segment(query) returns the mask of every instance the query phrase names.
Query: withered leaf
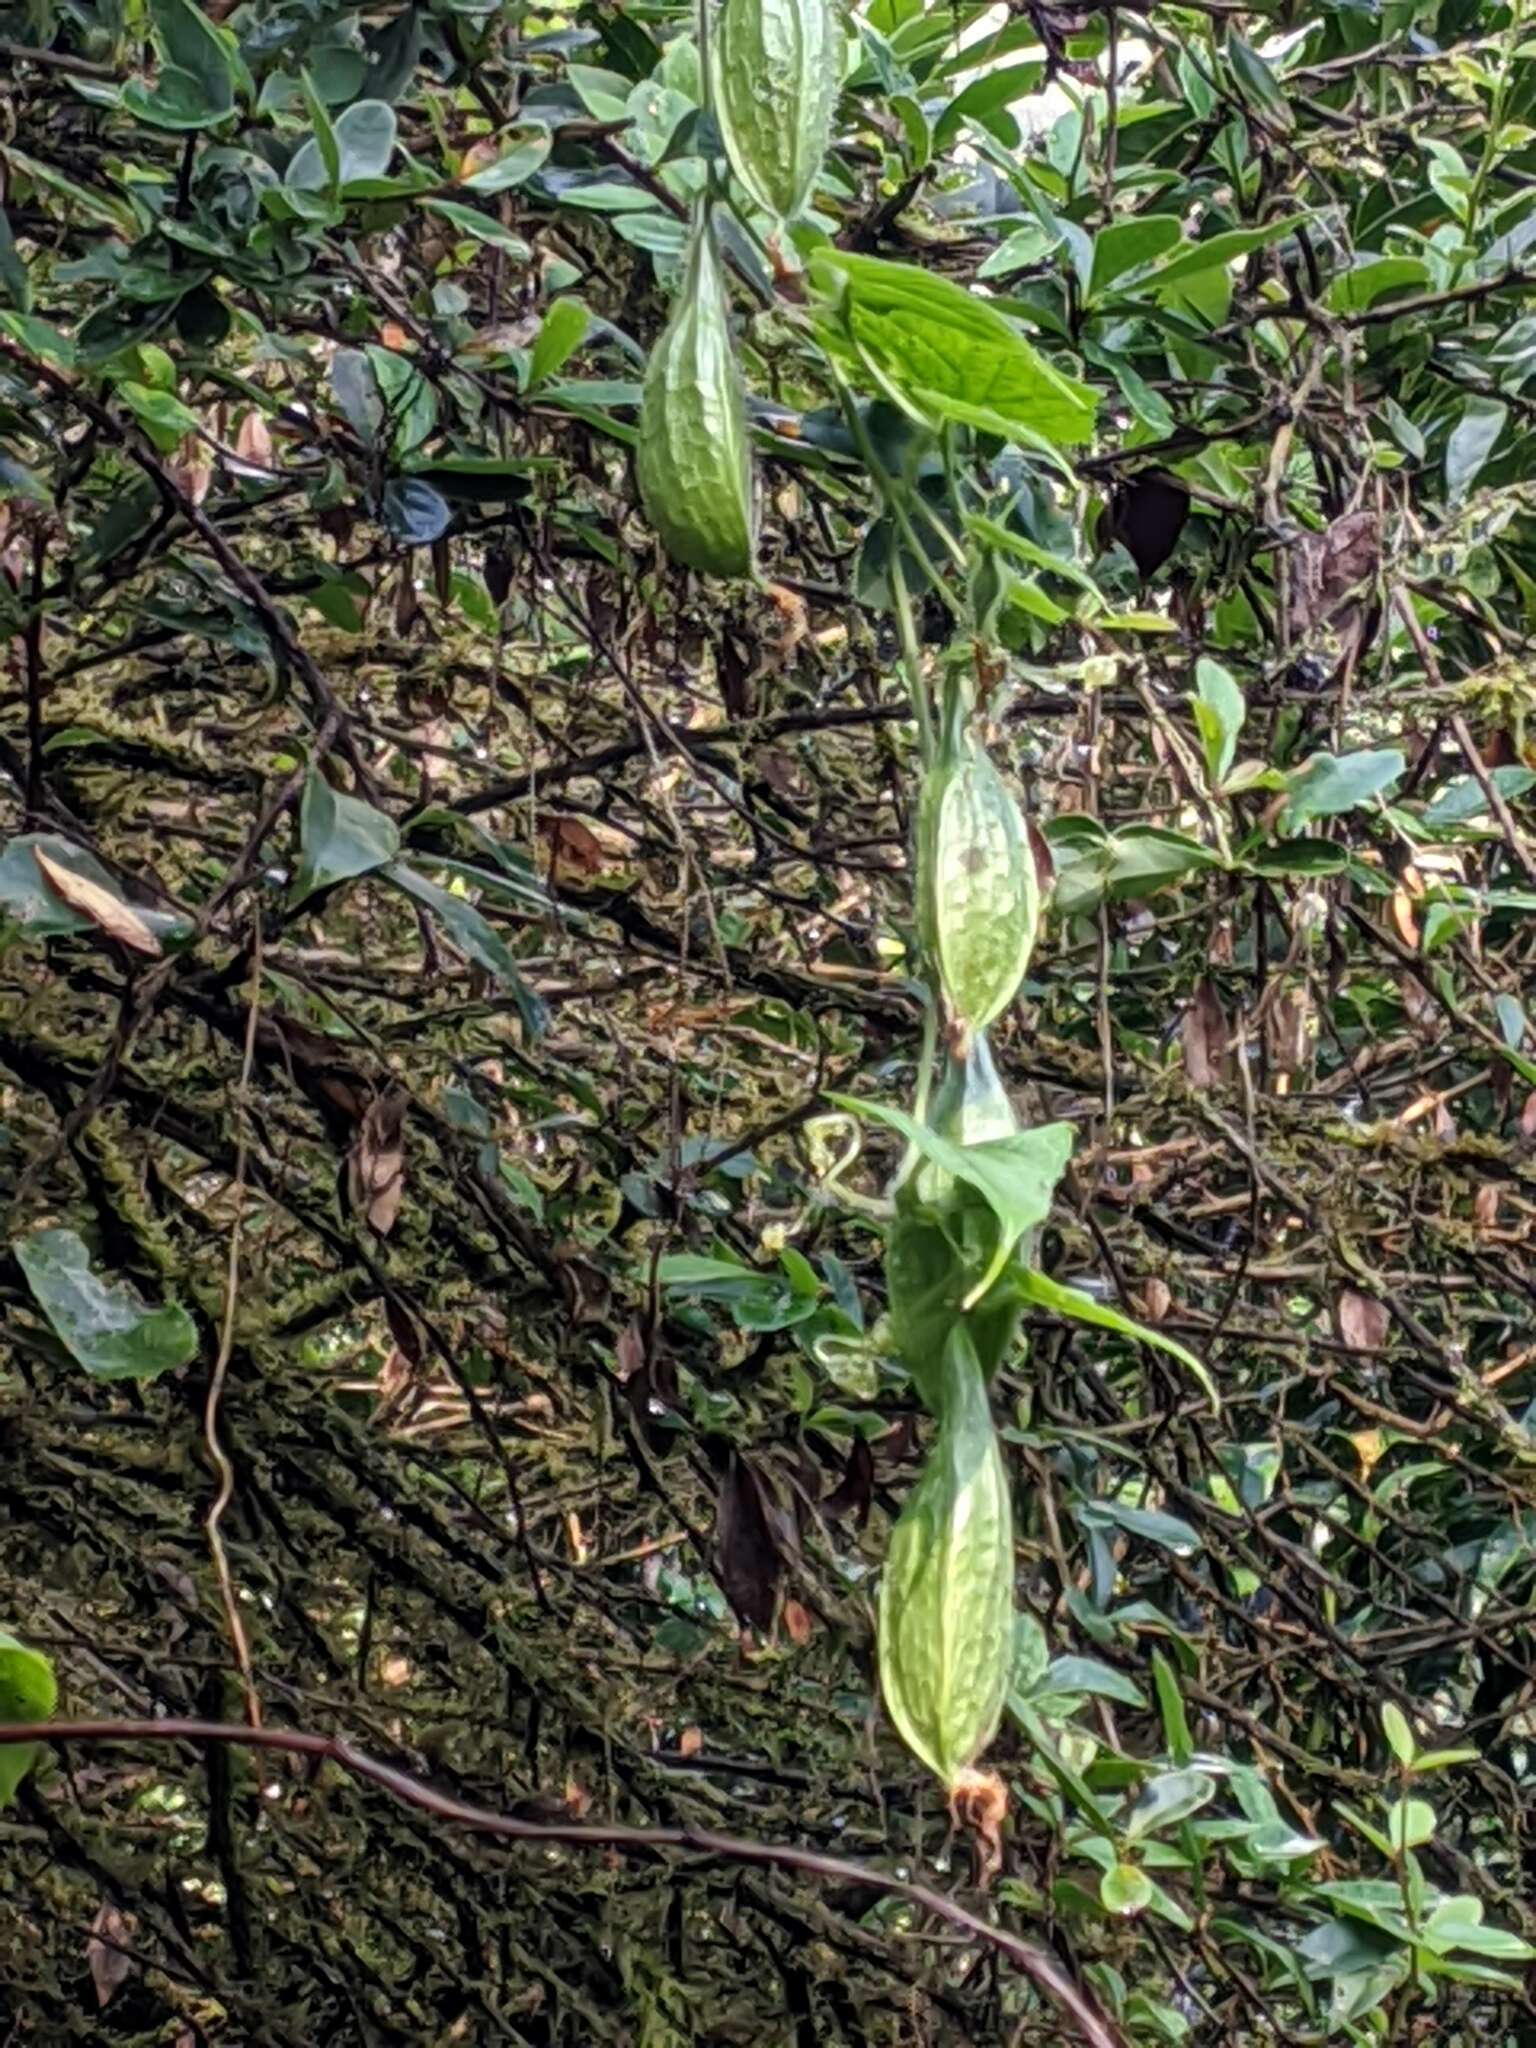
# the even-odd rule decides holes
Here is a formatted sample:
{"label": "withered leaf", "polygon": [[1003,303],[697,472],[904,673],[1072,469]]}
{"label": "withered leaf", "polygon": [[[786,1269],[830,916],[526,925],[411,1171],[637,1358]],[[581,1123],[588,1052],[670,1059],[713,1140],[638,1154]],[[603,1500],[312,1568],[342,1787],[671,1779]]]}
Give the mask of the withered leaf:
{"label": "withered leaf", "polygon": [[122,1952],[131,1942],[136,1926],[135,1920],[110,1903],[103,1903],[91,1922],[91,1933],[86,1945],[86,1960],[100,2008],[106,2006],[136,1966],[131,1956]]}
{"label": "withered leaf", "polygon": [[1374,574],[1379,561],[1380,535],[1376,512],[1364,508],[1343,515],[1322,532],[1305,534],[1292,551],[1291,604],[1293,629],[1302,634],[1329,620],[1355,588]]}
{"label": "withered leaf", "polygon": [[1213,983],[1204,977],[1197,985],[1181,1024],[1181,1043],[1186,1073],[1192,1086],[1201,1090],[1219,1086],[1225,1078],[1229,1063],[1227,1047],[1230,1034],[1227,1020]]}
{"label": "withered leaf", "polygon": [[1341,1292],[1336,1305],[1336,1318],[1340,1340],[1355,1350],[1378,1351],[1383,1347],[1389,1327],[1389,1314],[1384,1304],[1375,1298],[1352,1289],[1346,1289]]}
{"label": "withered leaf", "polygon": [[1130,555],[1143,581],[1155,573],[1173,553],[1188,517],[1191,495],[1179,481],[1161,470],[1147,470],[1116,485],[1097,536],[1100,545],[1106,547],[1117,540]]}
{"label": "withered leaf", "polygon": [[58,862],[34,845],[32,855],[47,887],[69,907],[90,920],[103,933],[136,952],[151,958],[162,957],[163,949],[156,934],[123,898]]}
{"label": "withered leaf", "polygon": [[721,1485],[715,1529],[716,1564],[723,1592],[739,1619],[763,1633],[771,1628],[782,1569],[782,1559],[765,1482],[747,1460],[733,1450]]}
{"label": "withered leaf", "polygon": [[821,1503],[823,1514],[832,1521],[852,1516],[860,1529],[867,1520],[871,1505],[875,1475],[873,1455],[867,1440],[856,1436],[849,1450],[843,1473],[836,1488]]}
{"label": "withered leaf", "polygon": [[375,1097],[366,1110],[348,1159],[348,1182],[351,1205],[380,1236],[388,1235],[397,1220],[403,1195],[404,1179],[403,1128],[406,1098],[402,1091],[392,1090]]}

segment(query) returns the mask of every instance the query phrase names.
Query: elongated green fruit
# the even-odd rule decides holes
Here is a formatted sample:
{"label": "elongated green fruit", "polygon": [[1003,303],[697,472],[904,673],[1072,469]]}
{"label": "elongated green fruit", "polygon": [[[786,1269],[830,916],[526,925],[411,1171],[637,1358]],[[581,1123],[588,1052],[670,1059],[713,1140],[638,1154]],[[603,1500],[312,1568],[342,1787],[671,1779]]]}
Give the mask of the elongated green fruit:
{"label": "elongated green fruit", "polygon": [[1011,1507],[1005,1473],[974,1344],[964,1322],[958,1322],[946,1342],[942,1366],[939,1433],[926,1467],[893,1530],[880,1588],[878,1620],[881,1685],[887,1709],[906,1743],[949,1789],[995,1735],[1006,1695],[1012,1649],[1014,1568]]}
{"label": "elongated green fruit", "polygon": [[940,752],[926,774],[919,805],[917,836],[917,886],[920,934],[952,1015],[973,1033],[982,1031],[1013,1001],[1033,950],[1039,919],[1039,883],[1022,811],[979,740],[953,723]]}
{"label": "elongated green fruit", "polygon": [[687,264],[676,307],[651,357],[644,382],[636,454],[636,475],[643,507],[670,555],[683,564],[708,575],[737,576],[750,573],[754,553],[752,469],[742,378],[732,347],[721,264],[708,211],[702,206],[695,215]]}
{"label": "elongated green fruit", "polygon": [[844,35],[834,0],[724,0],[714,27],[711,58],[714,115],[732,171],[757,206],[785,221],[798,216],[808,200],[828,148],[844,58]]}

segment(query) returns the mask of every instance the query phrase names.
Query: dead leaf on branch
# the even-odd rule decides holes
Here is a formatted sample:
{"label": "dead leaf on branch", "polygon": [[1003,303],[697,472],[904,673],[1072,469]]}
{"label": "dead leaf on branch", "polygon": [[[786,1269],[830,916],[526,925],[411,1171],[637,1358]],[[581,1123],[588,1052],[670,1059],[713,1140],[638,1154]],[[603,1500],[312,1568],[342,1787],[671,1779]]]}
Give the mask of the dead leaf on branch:
{"label": "dead leaf on branch", "polygon": [[771,1628],[783,1562],[764,1480],[740,1454],[732,1452],[719,1494],[715,1533],[716,1562],[722,1589],[738,1618],[764,1634]]}
{"label": "dead leaf on branch", "polygon": [[132,1941],[137,1922],[110,1903],[103,1903],[94,1918],[84,1954],[100,2008],[104,2008],[137,1966],[131,1955],[122,1952]]}
{"label": "dead leaf on branch", "polygon": [[60,863],[34,845],[33,857],[46,885],[65,905],[91,921],[100,931],[134,951],[151,958],[161,958],[163,951],[160,941],[138,912],[120,896]]}
{"label": "dead leaf on branch", "polygon": [[1225,1080],[1229,1066],[1228,1045],[1230,1028],[1213,983],[1207,978],[1197,984],[1192,1001],[1182,1017],[1181,1041],[1186,1072],[1192,1086],[1201,1089],[1216,1088]]}
{"label": "dead leaf on branch", "polygon": [[407,1098],[403,1091],[392,1090],[375,1097],[366,1110],[348,1159],[348,1182],[351,1205],[380,1236],[388,1236],[397,1220],[403,1196],[404,1176],[403,1124]]}
{"label": "dead leaf on branch", "polygon": [[1364,508],[1343,515],[1322,532],[1305,534],[1292,552],[1292,628],[1301,635],[1328,621],[1354,589],[1375,574],[1380,558],[1380,529],[1375,511]]}
{"label": "dead leaf on branch", "polygon": [[1384,1345],[1390,1322],[1388,1310],[1379,1300],[1351,1288],[1340,1293],[1336,1306],[1336,1318],[1340,1340],[1353,1349],[1371,1352],[1379,1351]]}

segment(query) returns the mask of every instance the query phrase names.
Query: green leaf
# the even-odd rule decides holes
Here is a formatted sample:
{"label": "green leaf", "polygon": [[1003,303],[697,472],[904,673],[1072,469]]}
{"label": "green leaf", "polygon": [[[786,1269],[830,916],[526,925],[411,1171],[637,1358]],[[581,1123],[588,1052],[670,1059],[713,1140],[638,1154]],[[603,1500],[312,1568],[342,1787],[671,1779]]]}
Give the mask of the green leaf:
{"label": "green leaf", "polygon": [[1255,250],[1285,238],[1311,216],[1304,213],[1279,219],[1259,228],[1231,230],[1186,246],[1143,282],[1147,290],[1190,278],[1210,269],[1224,268]]}
{"label": "green leaf", "polygon": [[1435,1809],[1426,1801],[1410,1798],[1394,1800],[1387,1817],[1387,1834],[1394,1850],[1399,1852],[1419,1846],[1433,1839],[1437,1827]]}
{"label": "green leaf", "polygon": [[381,510],[384,522],[394,537],[408,545],[428,545],[446,533],[453,520],[452,508],[441,492],[418,476],[391,478],[382,493]]}
{"label": "green leaf", "polygon": [[1144,1785],[1122,1824],[1123,1839],[1133,1842],[1160,1829],[1175,1825],[1209,1803],[1217,1790],[1215,1780],[1199,1770],[1182,1769],[1158,1774]]}
{"label": "green leaf", "polygon": [[400,835],[392,819],[362,800],[333,790],[316,767],[311,769],[305,784],[300,811],[301,860],[289,900],[292,908],[320,890],[381,868],[399,853]]}
{"label": "green leaf", "polygon": [[1206,1366],[1180,1343],[1156,1329],[1140,1325],[1116,1309],[1032,1269],[1020,1272],[1015,1283],[1022,1299],[1056,1315],[1092,1325],[1159,1349],[1178,1360],[1193,1374],[1218,1412],[1222,1404],[1215,1383]]}
{"label": "green leaf", "polygon": [[1175,1671],[1161,1651],[1154,1649],[1151,1658],[1154,1686],[1167,1750],[1178,1764],[1187,1763],[1194,1754],[1194,1746]]}
{"label": "green leaf", "polygon": [[1090,302],[1097,300],[1116,280],[1127,272],[1154,261],[1181,242],[1181,223],[1176,215],[1148,215],[1131,218],[1106,227],[1094,238],[1087,296]]}
{"label": "green leaf", "polygon": [[526,387],[531,391],[557,374],[586,338],[590,323],[588,308],[573,296],[555,299],[546,314],[529,356]]}
{"label": "green leaf", "polygon": [[64,1227],[41,1230],[16,1245],[16,1256],[33,1294],[57,1335],[72,1355],[94,1377],[102,1379],[148,1379],[189,1362],[198,1352],[197,1331],[186,1311],[176,1304],[149,1309],[129,1282],[98,1277],[91,1269],[88,1250],[77,1233]]}
{"label": "green leaf", "polygon": [[4,208],[0,206],[0,282],[12,304],[21,315],[30,313],[31,300],[30,277],[16,247],[9,217]]}
{"label": "green leaf", "polygon": [[512,994],[526,1030],[532,1035],[544,1028],[544,1008],[519,971],[516,959],[500,935],[466,898],[433,883],[397,859],[387,867],[387,878],[426,906],[438,920],[455,949],[489,973]]}
{"label": "green leaf", "polygon": [[1353,267],[1336,275],[1324,296],[1324,303],[1330,311],[1343,314],[1363,311],[1389,292],[1420,289],[1428,282],[1429,272],[1425,263],[1416,257],[1367,257]]}
{"label": "green leaf", "polygon": [[925,1157],[955,1179],[975,1188],[983,1197],[998,1222],[999,1238],[991,1263],[960,1305],[966,1311],[982,1299],[1002,1272],[1021,1236],[1048,1216],[1054,1191],[1072,1151],[1073,1131],[1067,1123],[1050,1124],[1011,1136],[969,1146],[954,1145],[900,1110],[888,1105],[831,1094],[826,1099],[852,1114],[885,1122],[908,1139]]}
{"label": "green leaf", "polygon": [[1315,819],[1347,813],[1386,791],[1405,773],[1404,753],[1395,748],[1362,751],[1343,756],[1318,752],[1288,777],[1289,801],[1282,827],[1288,832],[1298,832]]}
{"label": "green leaf", "polygon": [[550,153],[553,138],[546,129],[539,128],[517,141],[496,161],[462,180],[461,190],[493,194],[519,186],[541,168]]}
{"label": "green leaf", "polygon": [[1501,401],[1478,393],[1470,397],[1447,443],[1445,465],[1447,495],[1451,504],[1456,504],[1466,495],[1491,454],[1502,433],[1508,418],[1508,406]]}
{"label": "green leaf", "polygon": [[505,227],[490,215],[456,202],[429,197],[422,202],[428,210],[441,216],[453,226],[477,239],[503,250],[520,262],[530,261],[532,251],[526,240]]}
{"label": "green leaf", "polygon": [[373,447],[383,418],[383,402],[368,354],[358,349],[341,349],[332,357],[329,374],[331,389],[343,413],[365,447]]}
{"label": "green leaf", "polygon": [[1416,1746],[1409,1723],[1399,1707],[1389,1700],[1381,1708],[1382,1729],[1394,1755],[1402,1765],[1411,1765],[1414,1761]]}
{"label": "green leaf", "polygon": [[193,0],[150,0],[151,25],[162,62],[152,91],[134,79],[123,88],[122,104],[128,111],[148,124],[179,131],[215,125],[234,109],[237,78],[236,63],[230,44]]}
{"label": "green leaf", "polygon": [[810,278],[821,302],[820,328],[830,347],[866,369],[877,389],[896,397],[920,417],[931,416],[930,395],[984,408],[1000,420],[1057,445],[1072,445],[1092,434],[1095,394],[1046,363],[1002,312],[949,279],[911,266],[824,248],[810,258]]}
{"label": "green leaf", "polygon": [[1034,1693],[1039,1697],[1083,1694],[1111,1699],[1134,1707],[1144,1707],[1145,1697],[1133,1681],[1124,1674],[1095,1658],[1077,1655],[1066,1655],[1053,1660]]}
{"label": "green leaf", "polygon": [[[43,1653],[29,1648],[8,1632],[0,1630],[0,1722],[44,1722],[52,1716],[57,1704],[57,1683],[52,1663]],[[35,1763],[41,1747],[31,1742],[0,1745],[0,1809],[9,1804],[16,1790]]]}
{"label": "green leaf", "polygon": [[334,171],[329,166],[317,122],[317,134],[299,147],[288,167],[284,182],[289,190],[319,192],[385,176],[396,146],[397,124],[393,108],[381,100],[361,100],[343,110],[329,132],[335,155]]}
{"label": "green leaf", "polygon": [[1106,1499],[1079,1502],[1074,1512],[1081,1525],[1089,1530],[1118,1529],[1180,1555],[1192,1554],[1203,1547],[1199,1535],[1191,1525],[1180,1518],[1159,1510],[1141,1508]]}
{"label": "green leaf", "polygon": [[1108,1912],[1123,1917],[1132,1917],[1142,1912],[1151,1904],[1154,1894],[1153,1884],[1143,1871],[1130,1863],[1117,1863],[1103,1874],[1099,1888],[1100,1901]]}
{"label": "green leaf", "polygon": [[1212,787],[1220,790],[1235,760],[1238,740],[1246,718],[1246,703],[1242,693],[1229,671],[1210,657],[1200,656],[1196,667],[1197,685],[1194,700],[1194,711]]}
{"label": "green leaf", "polygon": [[760,1285],[764,1277],[762,1273],[735,1260],[691,1254],[670,1254],[659,1261],[656,1274],[661,1285],[717,1299]]}
{"label": "green leaf", "polygon": [[[120,901],[126,901],[116,880],[90,852],[57,834],[26,834],[8,841],[0,852],[0,907],[8,921],[29,938],[47,938],[71,934],[88,934],[98,929],[87,916],[69,906],[45,883],[34,849]],[[181,941],[192,928],[186,918],[133,904],[133,915],[165,944]]]}

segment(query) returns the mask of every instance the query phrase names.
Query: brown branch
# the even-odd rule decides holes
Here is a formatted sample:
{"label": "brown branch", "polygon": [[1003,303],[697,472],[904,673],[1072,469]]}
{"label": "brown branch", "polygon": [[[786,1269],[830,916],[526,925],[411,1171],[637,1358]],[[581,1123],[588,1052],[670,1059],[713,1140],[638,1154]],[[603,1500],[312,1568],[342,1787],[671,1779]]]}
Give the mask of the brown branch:
{"label": "brown branch", "polygon": [[695,1827],[533,1822],[461,1801],[367,1754],[344,1739],[302,1731],[176,1718],[144,1720],[89,1720],[0,1724],[0,1745],[23,1741],[159,1743],[181,1741],[249,1746],[333,1762],[348,1774],[441,1821],[500,1839],[635,1853],[678,1851],[732,1863],[782,1870],[846,1885],[874,1888],[928,1912],[976,1940],[989,1944],[1024,1973],[1071,2021],[1088,2048],[1124,2048],[1123,2038],[1048,1952],[981,1917],[935,1889],[860,1863],[788,1844],[766,1843]]}

